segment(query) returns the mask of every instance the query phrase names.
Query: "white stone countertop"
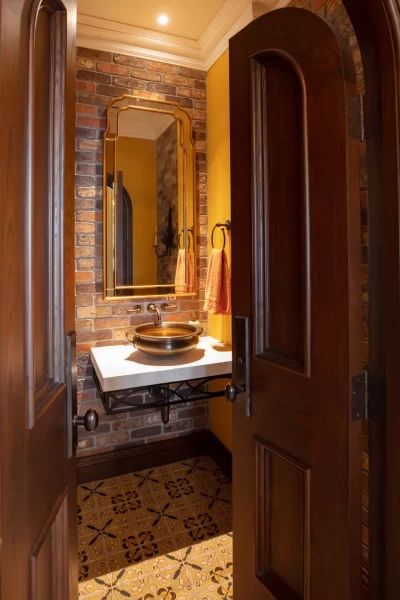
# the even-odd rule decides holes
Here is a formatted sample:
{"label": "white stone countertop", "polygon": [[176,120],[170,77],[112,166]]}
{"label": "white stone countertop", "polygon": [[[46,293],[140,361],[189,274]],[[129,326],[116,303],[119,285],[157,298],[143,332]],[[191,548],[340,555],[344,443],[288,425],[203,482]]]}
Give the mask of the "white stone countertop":
{"label": "white stone countertop", "polygon": [[206,336],[201,337],[196,349],[184,355],[170,358],[158,358],[147,355],[137,350],[132,346],[108,346],[92,348],[91,353],[92,362],[103,391],[108,392],[126,389],[198,379],[220,375],[229,375],[232,371],[232,348],[211,337]]}

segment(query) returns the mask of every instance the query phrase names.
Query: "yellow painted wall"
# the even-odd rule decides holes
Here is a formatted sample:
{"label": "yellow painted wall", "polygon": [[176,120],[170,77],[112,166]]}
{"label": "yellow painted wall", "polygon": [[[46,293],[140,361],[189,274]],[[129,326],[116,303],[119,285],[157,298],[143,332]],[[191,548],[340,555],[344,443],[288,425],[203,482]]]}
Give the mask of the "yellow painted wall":
{"label": "yellow painted wall", "polygon": [[[229,56],[227,50],[209,70],[207,76],[208,167],[208,204],[209,252],[211,252],[211,231],[216,222],[230,219],[230,159],[229,94]],[[232,451],[232,406],[223,398],[217,398],[210,401],[210,429],[228,449]],[[209,315],[209,327],[210,335],[226,343],[231,343],[231,316]],[[215,245],[220,244],[222,240],[222,233],[215,231]],[[230,261],[230,239],[227,235],[226,251]]]}
{"label": "yellow painted wall", "polygon": [[123,170],[123,183],[131,198],[133,210],[133,263],[134,285],[148,285],[157,283],[157,259],[154,250],[154,236],[157,220],[156,189],[156,141],[125,137],[119,137],[117,143],[117,170]]}

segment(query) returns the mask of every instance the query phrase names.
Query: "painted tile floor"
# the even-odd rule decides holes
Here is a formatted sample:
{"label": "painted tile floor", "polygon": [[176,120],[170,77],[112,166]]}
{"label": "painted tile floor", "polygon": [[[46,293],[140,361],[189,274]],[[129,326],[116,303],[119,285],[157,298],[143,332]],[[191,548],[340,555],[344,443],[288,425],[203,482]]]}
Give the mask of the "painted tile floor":
{"label": "painted tile floor", "polygon": [[209,455],[89,484],[78,486],[79,600],[220,600],[232,600],[232,518],[231,485]]}

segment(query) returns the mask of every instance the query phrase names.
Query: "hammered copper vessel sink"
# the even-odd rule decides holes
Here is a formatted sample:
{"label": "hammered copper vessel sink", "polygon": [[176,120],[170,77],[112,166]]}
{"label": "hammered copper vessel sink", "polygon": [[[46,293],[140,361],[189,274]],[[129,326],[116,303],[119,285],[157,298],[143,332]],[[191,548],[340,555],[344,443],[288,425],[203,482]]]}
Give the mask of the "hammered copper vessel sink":
{"label": "hammered copper vessel sink", "polygon": [[171,357],[184,354],[196,348],[199,341],[199,337],[203,330],[201,326],[188,323],[168,322],[162,322],[160,323],[148,323],[139,325],[133,328],[133,333],[126,335],[127,339],[139,350],[149,355],[160,357]]}

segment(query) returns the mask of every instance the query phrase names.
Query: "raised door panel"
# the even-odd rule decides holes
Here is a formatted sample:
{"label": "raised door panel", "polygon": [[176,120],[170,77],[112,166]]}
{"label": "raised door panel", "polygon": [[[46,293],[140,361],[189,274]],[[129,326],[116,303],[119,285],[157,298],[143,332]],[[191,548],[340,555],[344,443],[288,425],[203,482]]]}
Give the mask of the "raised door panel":
{"label": "raised door panel", "polygon": [[48,0],[34,3],[30,33],[28,158],[29,170],[28,200],[26,211],[26,296],[27,300],[26,321],[27,328],[26,347],[28,370],[28,400],[29,426],[33,427],[35,420],[51,401],[57,396],[57,392],[64,379],[63,279],[63,250],[64,168],[64,124],[65,68],[66,12],[61,2]]}
{"label": "raised door panel", "polygon": [[66,599],[68,595],[68,577],[69,573],[68,556],[68,495],[66,490],[58,500],[35,545],[31,555],[31,600],[47,600]]}
{"label": "raised door panel", "polygon": [[307,173],[307,145],[305,119],[304,85],[294,62],[276,52],[264,52],[253,57],[251,67],[253,107],[252,116],[254,171],[253,195],[254,199],[253,219],[254,267],[258,275],[254,281],[255,291],[256,355],[306,372],[309,368],[309,231]]}
{"label": "raised door panel", "polygon": [[256,527],[255,550],[257,575],[276,600],[309,600],[310,520],[310,470],[308,466],[257,437],[255,442],[256,462]]}

